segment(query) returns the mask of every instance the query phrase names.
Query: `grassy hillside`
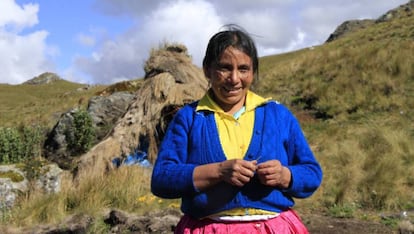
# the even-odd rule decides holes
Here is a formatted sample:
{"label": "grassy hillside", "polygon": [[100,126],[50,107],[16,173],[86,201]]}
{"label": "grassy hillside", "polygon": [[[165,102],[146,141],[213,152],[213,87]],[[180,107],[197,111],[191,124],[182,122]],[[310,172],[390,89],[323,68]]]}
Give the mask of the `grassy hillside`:
{"label": "grassy hillside", "polygon": [[330,213],[341,216],[352,216],[356,210],[392,210],[397,211],[413,209],[414,205],[414,134],[414,44],[414,15],[396,18],[388,22],[377,23],[366,29],[360,30],[335,41],[315,47],[280,55],[261,58],[261,79],[255,87],[256,91],[263,95],[272,97],[289,106],[299,117],[310,142],[323,167],[325,175],[322,188],[310,200],[302,202],[309,207],[327,208]]}
{"label": "grassy hillside", "polygon": [[62,114],[76,107],[81,107],[86,108],[88,101],[91,97],[99,95],[106,96],[119,91],[126,91],[133,92],[140,88],[143,79],[121,82],[110,85],[98,85],[88,86],[83,84],[75,83],[61,79],[50,83],[34,85],[28,84],[12,85],[4,84],[0,84],[0,127],[16,127],[20,125],[25,125],[36,124],[50,129],[56,122]]}
{"label": "grassy hillside", "polygon": [[92,86],[88,88],[84,85],[70,82],[63,80],[59,80],[48,84],[34,85],[25,84],[15,85],[0,84],[0,126],[7,127],[17,126],[21,124],[37,124],[50,127],[54,125],[60,116],[62,114],[79,105],[86,106],[87,100],[97,92],[102,90],[106,86]]}
{"label": "grassy hillside", "polygon": [[351,34],[344,38],[319,46],[283,55],[266,57],[261,60],[261,81],[257,87],[257,91],[263,94],[273,95],[280,101],[313,111],[316,116],[324,119],[346,117],[350,114],[363,114],[375,112],[404,111],[410,111],[414,105],[411,101],[414,95],[413,78],[413,63],[414,59],[413,48],[414,25],[411,23],[413,16],[388,22],[376,24],[370,28]]}

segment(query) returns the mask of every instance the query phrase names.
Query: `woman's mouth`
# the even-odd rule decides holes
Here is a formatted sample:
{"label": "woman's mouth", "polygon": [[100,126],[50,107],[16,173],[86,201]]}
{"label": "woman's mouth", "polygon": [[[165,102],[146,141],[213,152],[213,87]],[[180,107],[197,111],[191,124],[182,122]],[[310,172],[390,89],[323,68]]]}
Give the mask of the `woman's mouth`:
{"label": "woman's mouth", "polygon": [[243,88],[239,87],[223,87],[224,88],[222,89],[228,93],[234,93],[238,92]]}

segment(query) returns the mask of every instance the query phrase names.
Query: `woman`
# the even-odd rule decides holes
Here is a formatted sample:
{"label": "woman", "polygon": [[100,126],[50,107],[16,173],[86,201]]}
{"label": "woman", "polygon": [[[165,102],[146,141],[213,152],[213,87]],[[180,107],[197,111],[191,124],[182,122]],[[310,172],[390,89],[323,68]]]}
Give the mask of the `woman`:
{"label": "woman", "polygon": [[182,108],[171,122],[161,145],[153,171],[151,185],[152,192],[157,196],[164,198],[182,198],[181,210],[184,214],[177,226],[175,233],[307,233],[307,229],[292,209],[294,202],[293,198],[307,198],[321,185],[322,171],[309,146],[295,117],[281,104],[261,97],[250,91],[251,84],[258,74],[258,59],[255,44],[248,34],[238,27],[231,26],[227,30],[219,32],[210,39],[203,62],[204,73],[210,83],[210,88],[203,98]]}

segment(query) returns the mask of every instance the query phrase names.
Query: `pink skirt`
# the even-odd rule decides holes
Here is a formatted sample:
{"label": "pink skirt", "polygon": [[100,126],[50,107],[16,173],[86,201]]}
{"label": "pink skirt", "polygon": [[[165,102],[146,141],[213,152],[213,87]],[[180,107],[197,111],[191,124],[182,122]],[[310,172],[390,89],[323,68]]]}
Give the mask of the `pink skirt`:
{"label": "pink skirt", "polygon": [[283,212],[278,216],[269,220],[232,222],[219,222],[209,219],[204,219],[200,220],[191,218],[187,215],[184,215],[179,222],[175,230],[174,234],[199,234],[206,233],[227,234],[225,233],[234,234],[251,234],[256,233],[289,234],[289,233],[296,234],[308,234],[308,231],[297,214],[292,209]]}

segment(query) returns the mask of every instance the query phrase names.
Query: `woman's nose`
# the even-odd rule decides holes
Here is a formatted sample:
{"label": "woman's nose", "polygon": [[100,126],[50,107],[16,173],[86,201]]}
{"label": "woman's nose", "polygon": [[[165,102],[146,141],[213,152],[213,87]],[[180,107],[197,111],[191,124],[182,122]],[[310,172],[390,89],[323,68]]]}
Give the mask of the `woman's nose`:
{"label": "woman's nose", "polygon": [[228,80],[233,83],[235,83],[239,81],[240,79],[240,73],[236,70],[231,70],[229,76],[228,75]]}

